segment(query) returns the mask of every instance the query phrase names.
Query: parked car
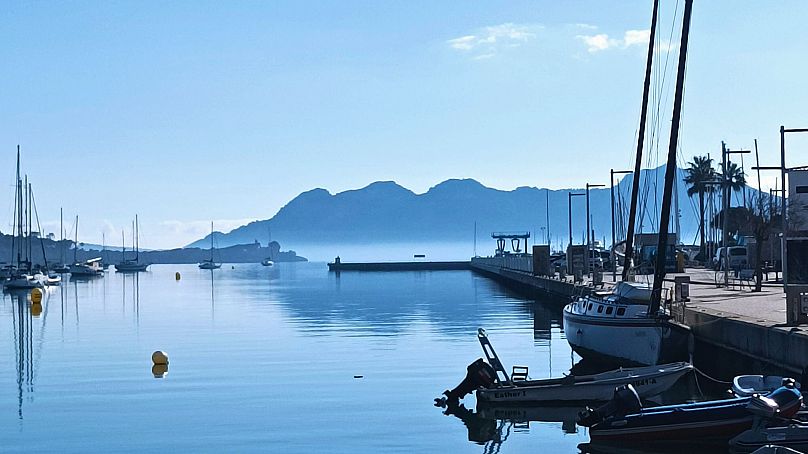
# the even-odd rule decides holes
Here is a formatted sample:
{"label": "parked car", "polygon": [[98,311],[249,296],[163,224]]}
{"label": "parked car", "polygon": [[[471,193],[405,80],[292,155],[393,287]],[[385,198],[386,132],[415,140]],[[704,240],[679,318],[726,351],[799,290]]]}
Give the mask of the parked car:
{"label": "parked car", "polygon": [[725,250],[728,250],[728,255],[725,257],[728,262],[728,268],[731,270],[741,269],[746,267],[749,263],[748,256],[748,252],[746,246],[732,246],[728,248],[722,247],[718,249],[712,263],[713,263],[713,269],[718,270],[725,269],[724,260]]}

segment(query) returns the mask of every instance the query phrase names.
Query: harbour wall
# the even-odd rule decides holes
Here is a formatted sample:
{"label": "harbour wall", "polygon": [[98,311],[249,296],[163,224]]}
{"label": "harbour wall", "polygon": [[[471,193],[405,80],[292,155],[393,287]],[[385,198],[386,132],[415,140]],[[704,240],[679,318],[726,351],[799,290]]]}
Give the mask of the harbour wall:
{"label": "harbour wall", "polygon": [[[799,376],[808,364],[808,329],[801,327],[790,327],[773,325],[764,321],[699,307],[697,298],[693,298],[690,302],[677,307],[676,320],[690,327],[695,337],[697,363],[709,364],[731,376],[739,370],[749,373],[787,373]],[[553,278],[532,275],[532,257],[515,257],[473,258],[470,264],[473,271],[496,280],[505,285],[527,294],[545,294],[568,299],[574,295],[585,295],[593,291],[593,287]]]}

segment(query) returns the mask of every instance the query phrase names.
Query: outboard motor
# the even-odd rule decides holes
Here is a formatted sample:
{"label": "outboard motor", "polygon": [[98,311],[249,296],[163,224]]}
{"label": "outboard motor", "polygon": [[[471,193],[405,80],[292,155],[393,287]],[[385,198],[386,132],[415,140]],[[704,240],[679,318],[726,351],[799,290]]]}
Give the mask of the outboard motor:
{"label": "outboard motor", "polygon": [[443,391],[446,396],[445,404],[450,406],[458,404],[460,399],[480,387],[488,387],[495,383],[497,378],[495,370],[481,358],[467,366],[467,375],[455,389]]}
{"label": "outboard motor", "polygon": [[612,400],[597,409],[593,409],[589,407],[579,413],[577,423],[581,426],[590,427],[612,416],[623,416],[628,414],[639,413],[642,409],[642,405],[639,397],[635,389],[630,383],[616,388]]}
{"label": "outboard motor", "polygon": [[796,388],[794,379],[788,378],[784,378],[783,385],[766,396],[777,404],[779,410],[777,416],[788,419],[793,418],[802,406],[803,400],[801,392]]}

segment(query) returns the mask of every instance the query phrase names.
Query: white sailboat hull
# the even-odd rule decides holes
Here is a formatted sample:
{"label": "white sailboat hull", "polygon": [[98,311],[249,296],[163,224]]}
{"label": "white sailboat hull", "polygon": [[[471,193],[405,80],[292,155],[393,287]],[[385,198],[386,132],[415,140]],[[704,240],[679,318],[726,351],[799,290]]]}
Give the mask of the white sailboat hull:
{"label": "white sailboat hull", "polygon": [[624,364],[655,365],[660,362],[661,354],[661,347],[666,329],[664,321],[648,318],[634,320],[630,319],[608,320],[601,317],[594,317],[574,314],[565,308],[563,316],[565,333],[568,341],[573,350],[583,357],[598,357]]}

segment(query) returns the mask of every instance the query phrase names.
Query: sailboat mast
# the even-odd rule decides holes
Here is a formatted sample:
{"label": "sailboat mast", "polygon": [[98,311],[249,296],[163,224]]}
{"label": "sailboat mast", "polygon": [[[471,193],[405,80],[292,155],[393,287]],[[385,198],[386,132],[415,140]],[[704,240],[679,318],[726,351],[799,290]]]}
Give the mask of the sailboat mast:
{"label": "sailboat mast", "polygon": [[631,261],[633,254],[633,247],[635,223],[639,193],[640,179],[648,103],[655,37],[658,12],[659,0],[654,0],[653,7],[651,28],[648,47],[646,68],[643,91],[642,104],[635,161],[628,227],[626,234],[625,244],[624,267],[622,273],[622,279],[626,281],[631,265]]}
{"label": "sailboat mast", "polygon": [[60,252],[61,264],[63,267],[64,263],[64,241],[63,218],[63,209],[64,208],[60,207]]}
{"label": "sailboat mast", "polygon": [[77,236],[79,224],[79,218],[77,214],[76,219],[76,223],[74,235],[75,239],[74,240],[74,263],[78,263],[77,257],[77,253],[78,245]]}
{"label": "sailboat mast", "polygon": [[213,251],[214,243],[213,232],[214,234],[213,225],[213,221],[211,221],[211,240],[210,257],[210,261],[213,262]]}
{"label": "sailboat mast", "polygon": [[675,94],[668,154],[662,203],[660,216],[659,231],[653,288],[649,310],[649,314],[656,314],[660,309],[662,287],[665,274],[665,269],[668,241],[668,233],[670,218],[672,192],[674,177],[676,173],[676,162],[680,121],[689,33],[692,4],[692,0],[685,0],[685,5],[680,46]]}
{"label": "sailboat mast", "polygon": [[22,184],[20,176],[20,147],[18,144],[17,151],[16,184],[16,194],[17,216],[17,229],[15,241],[17,244],[17,267],[19,268],[22,258],[22,247],[23,243],[22,238],[22,225],[23,215],[22,211],[23,207],[22,198]]}
{"label": "sailboat mast", "polygon": [[136,213],[135,222],[135,249],[136,253],[135,260],[139,262],[139,226],[138,217]]}

